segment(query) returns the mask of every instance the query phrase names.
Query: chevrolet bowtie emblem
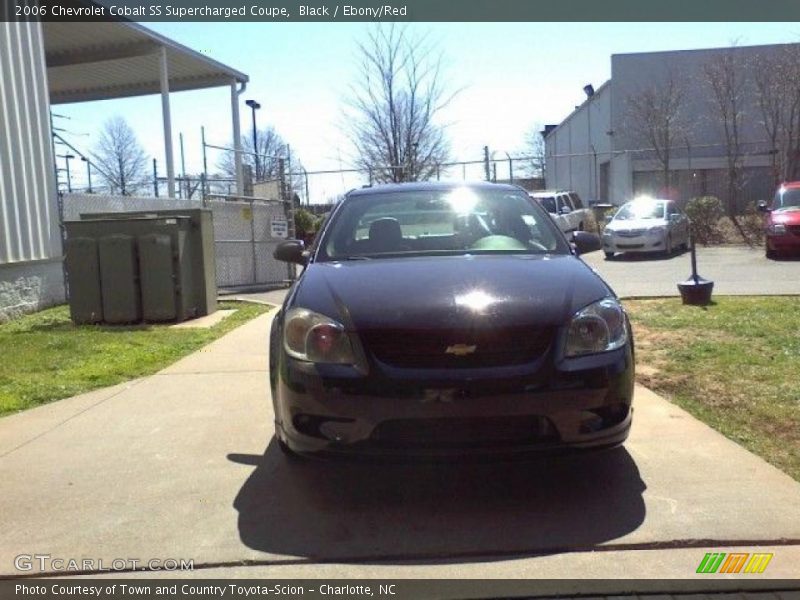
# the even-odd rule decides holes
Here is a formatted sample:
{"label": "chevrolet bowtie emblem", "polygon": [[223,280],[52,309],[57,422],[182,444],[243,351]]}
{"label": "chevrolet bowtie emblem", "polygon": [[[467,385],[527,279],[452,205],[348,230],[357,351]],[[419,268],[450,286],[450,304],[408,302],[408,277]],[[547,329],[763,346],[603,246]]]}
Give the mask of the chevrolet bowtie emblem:
{"label": "chevrolet bowtie emblem", "polygon": [[476,345],[457,344],[446,347],[445,354],[452,354],[456,356],[465,356],[471,354],[475,352],[477,347]]}

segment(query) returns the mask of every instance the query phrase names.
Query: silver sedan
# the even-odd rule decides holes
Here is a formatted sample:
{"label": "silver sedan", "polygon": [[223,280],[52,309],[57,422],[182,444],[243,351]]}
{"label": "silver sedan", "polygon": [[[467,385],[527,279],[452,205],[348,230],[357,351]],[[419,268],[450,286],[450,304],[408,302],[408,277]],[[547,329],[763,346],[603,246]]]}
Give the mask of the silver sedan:
{"label": "silver sedan", "polygon": [[623,205],[608,222],[603,233],[603,248],[606,258],[610,259],[618,252],[655,252],[670,255],[677,249],[687,249],[689,242],[689,219],[674,201],[665,199],[638,198]]}

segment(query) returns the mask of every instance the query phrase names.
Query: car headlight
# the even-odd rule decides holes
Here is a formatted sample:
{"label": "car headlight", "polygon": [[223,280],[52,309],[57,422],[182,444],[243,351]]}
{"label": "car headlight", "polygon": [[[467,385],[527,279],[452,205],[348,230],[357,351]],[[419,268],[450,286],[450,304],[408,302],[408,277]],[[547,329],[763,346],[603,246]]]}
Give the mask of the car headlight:
{"label": "car headlight", "polygon": [[320,363],[355,364],[354,354],[352,345],[343,325],[328,317],[303,308],[293,308],[287,312],[284,324],[284,347],[287,353],[294,358],[305,361]]}
{"label": "car headlight", "polygon": [[776,235],[785,235],[787,231],[785,224],[781,223],[771,223],[767,228],[769,234]]}
{"label": "car headlight", "polygon": [[622,347],[628,339],[628,333],[624,311],[618,301],[612,298],[605,298],[580,310],[572,317],[567,334],[565,353],[565,357],[573,357],[609,351]]}

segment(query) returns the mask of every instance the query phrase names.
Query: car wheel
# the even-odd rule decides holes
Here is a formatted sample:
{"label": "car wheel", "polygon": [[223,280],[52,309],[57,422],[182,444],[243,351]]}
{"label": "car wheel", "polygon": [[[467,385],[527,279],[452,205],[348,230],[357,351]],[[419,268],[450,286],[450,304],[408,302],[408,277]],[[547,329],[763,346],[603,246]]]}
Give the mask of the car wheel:
{"label": "car wheel", "polygon": [[584,231],[584,223],[582,222],[580,222],[578,226],[578,231]]}
{"label": "car wheel", "polygon": [[769,259],[774,260],[778,258],[778,255],[776,251],[771,249],[767,247],[765,253],[766,258]]}
{"label": "car wheel", "polygon": [[613,252],[604,252],[605,258],[607,260],[612,260],[614,257],[615,253]]}
{"label": "car wheel", "polygon": [[669,235],[666,240],[665,249],[664,254],[669,257],[673,254],[673,248],[671,235]]}

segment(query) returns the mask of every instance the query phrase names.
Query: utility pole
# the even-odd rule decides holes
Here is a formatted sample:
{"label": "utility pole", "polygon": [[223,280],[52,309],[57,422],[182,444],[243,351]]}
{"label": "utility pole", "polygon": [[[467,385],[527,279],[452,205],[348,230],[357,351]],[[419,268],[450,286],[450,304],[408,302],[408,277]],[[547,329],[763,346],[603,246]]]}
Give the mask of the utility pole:
{"label": "utility pole", "polygon": [[120,185],[121,195],[126,196],[126,186],[124,166],[123,164],[122,157],[118,157],[118,162],[120,181]]}
{"label": "utility pole", "polygon": [[69,161],[75,158],[75,156],[71,154],[67,154],[62,156],[65,160],[67,179],[67,185],[68,193],[72,193],[70,168]]}
{"label": "utility pole", "polygon": [[303,167],[301,166],[304,175],[305,191],[306,204],[310,206],[309,185],[309,181],[308,174],[307,170]]}
{"label": "utility pole", "polygon": [[179,186],[179,190],[182,190],[179,197],[184,198],[188,196],[188,187],[186,178],[184,150],[183,135],[180,131],[179,136],[180,151],[181,163],[181,176],[182,186]]}
{"label": "utility pole", "polygon": [[153,181],[154,191],[155,197],[159,197],[158,175],[157,170],[157,161],[154,157],[153,161]]}
{"label": "utility pole", "polygon": [[81,155],[81,160],[86,163],[87,169],[88,184],[88,188],[87,193],[93,193],[92,185],[91,172],[91,162],[85,157]]}
{"label": "utility pole", "polygon": [[484,146],[484,158],[485,180],[490,182],[490,169],[489,154],[489,150],[488,146]]}
{"label": "utility pole", "polygon": [[203,155],[203,162],[202,195],[204,203],[207,194],[206,183],[208,176],[207,159],[207,155],[204,126],[201,126],[201,136]]}

